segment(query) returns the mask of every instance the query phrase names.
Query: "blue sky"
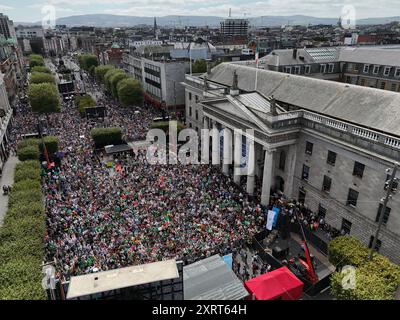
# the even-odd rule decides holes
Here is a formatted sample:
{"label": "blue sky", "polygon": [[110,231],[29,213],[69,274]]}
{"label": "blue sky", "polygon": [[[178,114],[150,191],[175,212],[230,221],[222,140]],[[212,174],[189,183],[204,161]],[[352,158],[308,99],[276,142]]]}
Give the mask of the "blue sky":
{"label": "blue sky", "polygon": [[239,17],[253,17],[263,15],[288,15],[299,14],[315,16],[336,18],[340,16],[343,5],[351,4],[355,7],[358,18],[393,16],[400,16],[400,0],[266,0],[262,1],[252,0],[0,0],[0,12],[7,14],[13,21],[24,22],[41,21],[42,17],[41,9],[45,5],[52,4],[56,9],[56,16],[61,17],[75,15],[95,13],[106,13],[123,15],[146,16],[183,15],[227,16],[230,8],[232,8],[232,16]]}

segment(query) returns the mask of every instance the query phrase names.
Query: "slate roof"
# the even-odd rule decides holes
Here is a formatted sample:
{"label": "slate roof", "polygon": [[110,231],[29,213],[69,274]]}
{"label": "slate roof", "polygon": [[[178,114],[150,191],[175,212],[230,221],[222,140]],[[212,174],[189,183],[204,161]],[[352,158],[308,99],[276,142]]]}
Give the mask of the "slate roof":
{"label": "slate roof", "polygon": [[234,69],[237,71],[239,89],[250,92],[255,90],[255,76],[258,71],[257,91],[266,96],[273,95],[278,101],[296,106],[300,108],[319,113],[390,134],[400,135],[400,93],[336,82],[305,77],[272,71],[253,68],[237,64],[223,63],[212,69],[211,75],[207,76],[209,80],[228,86],[232,85]]}
{"label": "slate roof", "polygon": [[[366,63],[371,64],[393,66],[400,66],[400,51],[398,47],[325,47],[321,48],[297,49],[297,53],[296,58],[293,58],[293,49],[274,50],[272,53],[260,59],[260,63],[273,66],[285,66],[318,63],[341,62]],[[300,59],[301,56],[305,59]]]}

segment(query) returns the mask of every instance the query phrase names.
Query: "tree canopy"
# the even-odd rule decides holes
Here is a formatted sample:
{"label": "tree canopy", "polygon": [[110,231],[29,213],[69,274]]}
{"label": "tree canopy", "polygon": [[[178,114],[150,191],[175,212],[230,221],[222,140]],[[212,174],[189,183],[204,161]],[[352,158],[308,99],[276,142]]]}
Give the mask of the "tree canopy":
{"label": "tree canopy", "polygon": [[100,65],[102,66],[97,66],[95,69],[95,73],[96,79],[99,83],[100,82],[104,83],[104,77],[107,72],[111,70],[115,69],[115,67],[111,65]]}
{"label": "tree canopy", "polygon": [[44,66],[36,66],[31,69],[32,74],[33,73],[35,72],[44,73],[51,74],[51,70],[48,68]]}
{"label": "tree canopy", "polygon": [[3,225],[0,229],[0,300],[9,300],[13,299],[30,300],[46,300],[46,294],[42,287],[41,282],[43,278],[42,268],[42,264],[44,256],[44,245],[43,243],[46,232],[46,219],[42,193],[40,185],[41,177],[40,165],[38,160],[29,160],[18,163],[15,170],[15,181],[10,195],[8,208]]}
{"label": "tree canopy", "polygon": [[115,74],[120,73],[124,73],[124,71],[120,69],[111,69],[105,73],[104,78],[104,83],[106,88],[110,93],[112,89],[111,84],[111,79]]}
{"label": "tree canopy", "polygon": [[44,66],[44,60],[43,56],[37,54],[33,54],[29,56],[29,62],[30,68],[32,68],[38,66]]}
{"label": "tree canopy", "polygon": [[117,86],[118,97],[121,105],[125,106],[142,105],[143,103],[143,89],[141,83],[137,80],[131,78],[127,78],[120,81]]}
{"label": "tree canopy", "polygon": [[[387,258],[375,252],[371,261],[369,258],[370,249],[363,245],[359,240],[349,236],[343,236],[336,238],[329,243],[329,260],[336,268],[336,272],[331,275],[331,289],[335,298],[343,300],[390,300],[394,299],[396,290],[400,284],[400,266],[393,263]],[[346,282],[346,273],[342,272],[342,268],[347,265],[354,267],[355,275],[355,288],[343,288],[343,282]]]}
{"label": "tree canopy", "polygon": [[203,59],[195,61],[192,65],[192,72],[195,73],[205,73],[207,70],[207,62]]}
{"label": "tree canopy", "polygon": [[85,108],[93,107],[97,104],[95,100],[89,95],[85,95],[81,96],[76,96],[75,99],[75,103],[78,107],[79,112],[82,114],[86,113],[85,112]]}
{"label": "tree canopy", "polygon": [[118,127],[109,127],[105,128],[95,128],[91,130],[91,135],[93,140],[94,140],[96,147],[100,148],[109,145],[117,145],[121,143],[122,141],[122,130]]}
{"label": "tree canopy", "polygon": [[33,111],[40,113],[51,113],[60,111],[60,101],[58,91],[55,85],[47,83],[42,83],[40,84],[32,84],[29,86],[28,95],[29,101]]}
{"label": "tree canopy", "polygon": [[110,77],[111,92],[113,96],[117,98],[118,96],[117,86],[119,82],[130,77],[122,70],[119,71],[121,72],[116,73]]}
{"label": "tree canopy", "polygon": [[81,68],[92,74],[93,74],[94,68],[98,66],[98,60],[96,56],[92,54],[83,54],[78,57],[78,58]]}
{"label": "tree canopy", "polygon": [[30,84],[35,84],[46,83],[55,84],[55,78],[51,74],[40,72],[35,72],[31,74],[30,80]]}

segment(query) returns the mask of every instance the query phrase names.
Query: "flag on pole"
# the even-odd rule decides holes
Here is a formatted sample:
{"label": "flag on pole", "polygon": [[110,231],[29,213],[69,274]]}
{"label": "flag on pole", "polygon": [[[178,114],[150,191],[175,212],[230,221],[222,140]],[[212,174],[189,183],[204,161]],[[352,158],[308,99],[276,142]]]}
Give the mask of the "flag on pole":
{"label": "flag on pole", "polygon": [[258,43],[257,43],[255,55],[256,66],[258,69],[259,63],[259,48]]}
{"label": "flag on pole", "polygon": [[259,46],[257,41],[257,43],[255,57],[256,64],[256,68],[255,83],[255,89],[253,90],[257,91],[258,74],[259,62]]}
{"label": "flag on pole", "polygon": [[272,210],[268,210],[268,214],[267,219],[266,229],[271,231],[273,228],[273,223],[275,218],[276,212]]}

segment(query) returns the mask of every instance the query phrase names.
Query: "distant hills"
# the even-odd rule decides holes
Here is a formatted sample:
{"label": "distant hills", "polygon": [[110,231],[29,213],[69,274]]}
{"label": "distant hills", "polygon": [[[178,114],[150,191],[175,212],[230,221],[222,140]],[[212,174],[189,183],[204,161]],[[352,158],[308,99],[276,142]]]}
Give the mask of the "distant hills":
{"label": "distant hills", "polygon": [[[154,17],[127,16],[106,14],[90,14],[88,15],[82,15],[65,17],[57,19],[57,24],[71,26],[117,27],[130,27],[140,25],[154,25]],[[249,18],[251,26],[266,26],[297,25],[316,25],[320,24],[329,25],[334,25],[338,23],[338,18],[322,18],[300,15],[295,15],[291,16],[266,16]],[[156,18],[158,26],[196,26],[194,27],[207,26],[214,27],[219,25],[226,18],[213,16],[165,16]],[[400,16],[394,17],[359,19],[356,24],[362,25],[383,24],[395,21],[400,21]],[[33,23],[15,22],[15,25],[40,25],[40,23]]]}

